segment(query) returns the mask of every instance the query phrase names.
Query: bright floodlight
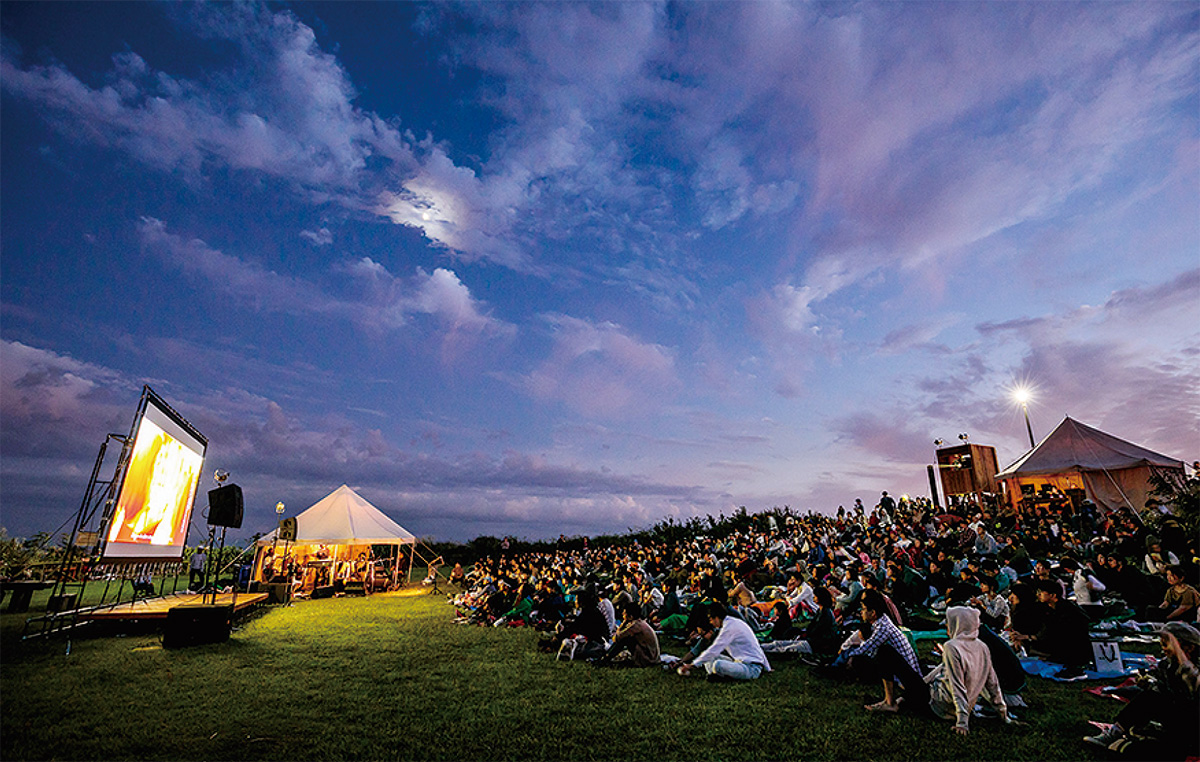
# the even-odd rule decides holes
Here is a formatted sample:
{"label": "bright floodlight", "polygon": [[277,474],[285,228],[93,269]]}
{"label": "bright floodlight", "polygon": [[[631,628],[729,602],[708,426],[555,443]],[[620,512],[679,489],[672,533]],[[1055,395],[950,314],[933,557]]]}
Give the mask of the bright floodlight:
{"label": "bright floodlight", "polygon": [[1022,405],[1026,405],[1030,401],[1031,397],[1029,389],[1025,387],[1018,387],[1013,390],[1013,397],[1016,402]]}

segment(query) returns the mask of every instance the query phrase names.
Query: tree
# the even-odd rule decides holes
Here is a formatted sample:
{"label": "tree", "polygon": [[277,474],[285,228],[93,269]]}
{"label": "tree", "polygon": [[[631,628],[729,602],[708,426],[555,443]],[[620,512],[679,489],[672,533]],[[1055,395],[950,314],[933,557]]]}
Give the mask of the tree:
{"label": "tree", "polygon": [[[1193,537],[1200,532],[1200,475],[1195,470],[1190,477],[1176,470],[1154,469],[1150,477],[1152,488],[1150,495],[1171,509],[1171,514]],[[1156,522],[1162,520],[1160,515],[1155,517]]]}

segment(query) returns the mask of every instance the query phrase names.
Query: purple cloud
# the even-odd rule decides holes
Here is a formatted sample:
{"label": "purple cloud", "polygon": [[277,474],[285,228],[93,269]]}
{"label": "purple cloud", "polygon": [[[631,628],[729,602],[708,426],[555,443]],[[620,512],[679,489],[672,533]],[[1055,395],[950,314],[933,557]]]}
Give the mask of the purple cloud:
{"label": "purple cloud", "polygon": [[163,221],[144,217],[137,231],[147,248],[163,256],[169,265],[204,280],[208,285],[248,302],[247,306],[260,311],[324,316],[347,320],[370,330],[395,330],[407,325],[414,313],[435,317],[443,336],[444,357],[448,360],[458,356],[480,338],[512,337],[515,330],[512,326],[488,315],[454,272],[439,267],[430,274],[420,270],[410,279],[397,278],[371,259],[364,258],[343,267],[362,287],[363,295],[353,298],[331,296],[314,283],[298,278],[279,274],[213,249],[198,239],[188,240],[168,231]]}
{"label": "purple cloud", "polygon": [[551,328],[554,345],[549,357],[523,380],[523,387],[537,399],[561,401],[571,409],[590,417],[624,416],[661,406],[665,395],[674,394],[678,387],[674,357],[668,349],[659,345],[642,342],[617,325],[609,322],[597,324],[563,315],[549,315],[546,319]]}

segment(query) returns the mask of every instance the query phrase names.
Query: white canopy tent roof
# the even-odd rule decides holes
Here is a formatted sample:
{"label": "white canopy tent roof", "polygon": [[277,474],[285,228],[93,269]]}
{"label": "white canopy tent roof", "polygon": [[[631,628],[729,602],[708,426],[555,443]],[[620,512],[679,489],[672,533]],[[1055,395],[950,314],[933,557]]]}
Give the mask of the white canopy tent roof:
{"label": "white canopy tent roof", "polygon": [[[297,544],[356,545],[399,545],[416,543],[416,537],[344,484],[330,494],[297,516]],[[276,540],[277,529],[257,541],[260,546],[273,544]]]}
{"label": "white canopy tent roof", "polygon": [[[1153,469],[1184,469],[1184,463],[1126,441],[1073,420],[1068,416],[1035,447],[996,475],[996,479],[1015,483],[1032,479],[1051,479],[1057,475],[1074,474],[1082,483],[1088,498],[1097,504],[1111,510],[1126,505],[1137,510],[1143,508],[1150,490],[1149,477]],[[1012,500],[1020,497],[1014,488]]]}
{"label": "white canopy tent roof", "polygon": [[1043,441],[1015,462],[997,474],[995,478],[1004,478],[1078,471],[1114,470],[1146,466],[1183,468],[1183,462],[1146,449],[1078,422],[1067,416]]}

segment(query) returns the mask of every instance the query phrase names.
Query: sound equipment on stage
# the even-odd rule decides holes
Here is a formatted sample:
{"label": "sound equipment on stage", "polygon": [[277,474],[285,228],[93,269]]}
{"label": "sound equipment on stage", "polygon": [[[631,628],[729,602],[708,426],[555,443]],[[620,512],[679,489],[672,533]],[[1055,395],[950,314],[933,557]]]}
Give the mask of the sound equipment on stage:
{"label": "sound equipment on stage", "polygon": [[277,538],[279,541],[290,542],[295,542],[297,539],[297,533],[298,527],[296,518],[291,517],[280,520]]}
{"label": "sound equipment on stage", "polygon": [[243,519],[243,495],[240,486],[232,483],[209,491],[209,506],[208,525],[213,526],[220,526],[230,528],[241,528]]}
{"label": "sound equipment on stage", "polygon": [[263,591],[268,593],[268,603],[287,604],[291,602],[292,594],[292,584],[286,583],[265,583],[262,587]]}
{"label": "sound equipment on stage", "polygon": [[169,648],[193,646],[227,641],[231,635],[233,610],[233,605],[202,605],[189,604],[169,608],[167,617],[162,646]]}
{"label": "sound equipment on stage", "polygon": [[335,585],[328,585],[314,588],[311,595],[311,599],[329,598],[333,597],[336,591]]}

